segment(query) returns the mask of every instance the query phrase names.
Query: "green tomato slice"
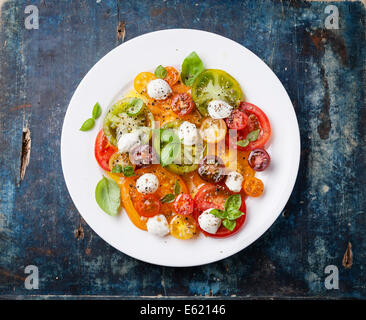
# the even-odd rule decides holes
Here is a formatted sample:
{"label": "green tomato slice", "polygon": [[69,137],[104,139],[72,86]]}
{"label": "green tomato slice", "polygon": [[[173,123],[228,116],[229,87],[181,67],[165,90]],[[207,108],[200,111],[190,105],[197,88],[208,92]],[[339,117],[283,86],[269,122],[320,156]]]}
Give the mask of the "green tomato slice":
{"label": "green tomato slice", "polygon": [[192,97],[199,112],[204,116],[208,116],[207,107],[209,102],[213,100],[222,100],[234,107],[238,106],[241,100],[243,100],[243,93],[238,82],[233,77],[223,70],[213,69],[206,69],[196,77],[192,86]]}
{"label": "green tomato slice", "polygon": [[143,108],[142,112],[134,116],[130,116],[126,113],[132,102],[135,98],[128,97],[120,100],[111,107],[104,119],[103,126],[103,131],[108,140],[111,144],[116,146],[118,140],[121,135],[137,130],[141,128],[149,128],[149,140],[152,134],[151,129],[154,129],[154,118],[151,112],[147,108]]}

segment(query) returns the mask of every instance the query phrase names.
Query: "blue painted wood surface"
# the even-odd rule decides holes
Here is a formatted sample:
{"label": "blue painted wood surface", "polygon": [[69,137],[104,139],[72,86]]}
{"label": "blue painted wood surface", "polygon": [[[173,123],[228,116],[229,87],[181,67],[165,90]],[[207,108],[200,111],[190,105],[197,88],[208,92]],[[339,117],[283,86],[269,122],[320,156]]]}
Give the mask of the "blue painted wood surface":
{"label": "blue painted wood surface", "polygon": [[[0,198],[0,296],[108,295],[123,296],[234,296],[247,298],[264,297],[366,298],[365,183],[365,58],[365,6],[360,2],[335,2],[340,14],[340,30],[326,30],[324,8],[330,3],[293,1],[180,1],[176,0],[158,1],[85,1],[22,1],[4,0],[0,2]],[[119,22],[125,23],[125,41],[147,32],[169,28],[191,28],[207,30],[235,40],[254,52],[268,64],[283,83],[295,107],[300,127],[302,148],[300,171],[294,191],[284,211],[266,234],[248,248],[230,258],[209,265],[178,270],[146,264],[120,253],[102,240],[85,224],[69,197],[62,174],[60,158],[60,135],[64,115],[73,93],[81,79],[98,60],[123,41],[118,39],[117,26]],[[24,180],[19,184],[20,158],[23,126],[31,130],[32,145],[30,161]],[[40,20],[39,30],[25,30],[24,25],[24,7],[33,3],[39,8]],[[39,289],[30,291],[24,288],[24,267],[31,264],[38,266],[40,275]],[[339,290],[327,290],[324,285],[326,265],[336,265],[339,270]],[[341,265],[348,242],[352,243],[353,265],[348,270]]]}

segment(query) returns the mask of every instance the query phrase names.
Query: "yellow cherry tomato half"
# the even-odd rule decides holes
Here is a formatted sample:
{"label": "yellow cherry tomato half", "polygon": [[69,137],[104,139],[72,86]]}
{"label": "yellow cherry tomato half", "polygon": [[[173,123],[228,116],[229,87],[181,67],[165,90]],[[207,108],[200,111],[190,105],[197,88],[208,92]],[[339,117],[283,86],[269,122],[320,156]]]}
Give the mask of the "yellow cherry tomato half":
{"label": "yellow cherry tomato half", "polygon": [[248,177],[244,182],[243,188],[246,194],[251,197],[258,197],[262,194],[264,189],[264,185],[262,181],[259,179],[255,177]]}
{"label": "yellow cherry tomato half", "polygon": [[208,143],[216,143],[224,139],[227,131],[227,127],[225,121],[221,119],[219,119],[205,118],[202,123],[201,125],[200,132],[203,140],[207,142]]}
{"label": "yellow cherry tomato half", "polygon": [[134,87],[136,91],[140,94],[146,94],[147,89],[147,85],[151,80],[156,79],[156,77],[153,73],[147,72],[141,72],[135,77],[134,82]]}
{"label": "yellow cherry tomato half", "polygon": [[176,238],[183,240],[186,240],[192,238],[196,233],[196,227],[195,220],[190,216],[176,215],[170,222],[169,228],[170,230],[170,234]]}

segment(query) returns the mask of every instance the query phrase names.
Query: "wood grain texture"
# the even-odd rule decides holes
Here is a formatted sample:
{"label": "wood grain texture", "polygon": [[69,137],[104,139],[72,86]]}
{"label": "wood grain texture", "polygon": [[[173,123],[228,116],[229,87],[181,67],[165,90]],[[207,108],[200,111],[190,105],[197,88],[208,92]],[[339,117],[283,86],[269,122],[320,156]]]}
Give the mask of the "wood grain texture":
{"label": "wood grain texture", "polygon": [[[143,1],[82,0],[78,1],[31,1],[39,7],[40,21],[39,30],[25,30],[24,25],[24,8],[30,1],[1,0],[0,20],[0,292],[3,297],[37,298],[128,297],[147,296],[162,297],[205,296],[243,298],[366,298],[365,278],[366,242],[364,237],[366,225],[365,150],[366,115],[365,110],[365,6],[360,2],[336,2],[340,15],[340,30],[328,30],[324,28],[326,2],[278,1],[193,1],[189,0]],[[116,251],[96,235],[80,217],[68,194],[62,174],[60,158],[60,138],[63,119],[69,102],[79,82],[95,63],[118,44],[150,31],[176,27],[208,30],[233,39],[254,52],[268,64],[283,83],[295,107],[300,127],[302,148],[300,170],[294,191],[282,214],[268,231],[250,247],[223,261],[200,267],[178,269],[161,267],[143,263]],[[32,141],[31,157],[23,182],[18,184],[23,131],[25,127],[30,129]],[[24,287],[24,267],[30,264],[38,266],[40,275],[39,290],[28,291]],[[339,268],[339,290],[326,290],[324,268],[331,264]],[[352,245],[353,264],[350,269],[341,266],[349,241]]]}

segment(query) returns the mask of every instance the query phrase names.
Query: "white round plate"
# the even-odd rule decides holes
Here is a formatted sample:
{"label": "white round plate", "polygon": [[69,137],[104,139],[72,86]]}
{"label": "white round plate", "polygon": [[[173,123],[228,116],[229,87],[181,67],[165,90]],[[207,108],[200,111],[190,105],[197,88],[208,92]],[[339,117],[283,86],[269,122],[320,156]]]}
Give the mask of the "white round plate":
{"label": "white round plate", "polygon": [[[248,246],[262,235],[272,224],[282,211],[291,194],[297,175],[300,156],[300,139],[298,125],[294,109],[286,91],[277,77],[263,61],[250,51],[241,45],[224,37],[209,32],[187,29],[172,29],[149,33],[127,41],[110,52],[97,63],[82,80],[72,98],[66,113],[62,130],[61,145],[62,168],[68,190],[75,205],[82,216],[92,229],[108,243],[125,254],[143,261],[159,265],[180,267],[202,265],[223,259],[234,254]],[[247,216],[245,224],[239,233],[231,237],[223,239],[214,239],[200,235],[198,239],[184,241],[168,236],[164,238],[159,238],[140,230],[133,225],[124,211],[118,217],[111,217],[100,209],[95,200],[95,188],[103,173],[94,158],[94,142],[108,108],[121,94],[133,89],[133,78],[142,71],[152,71],[160,64],[180,67],[185,57],[193,51],[197,51],[206,68],[223,69],[234,77],[240,84],[248,102],[258,105],[268,116],[272,129],[272,136],[268,150],[272,160],[270,167],[264,172],[258,175],[265,183],[265,192],[261,197],[247,199]],[[97,101],[102,106],[103,112],[92,131],[82,132],[78,129],[84,121],[91,116],[92,108]]]}

